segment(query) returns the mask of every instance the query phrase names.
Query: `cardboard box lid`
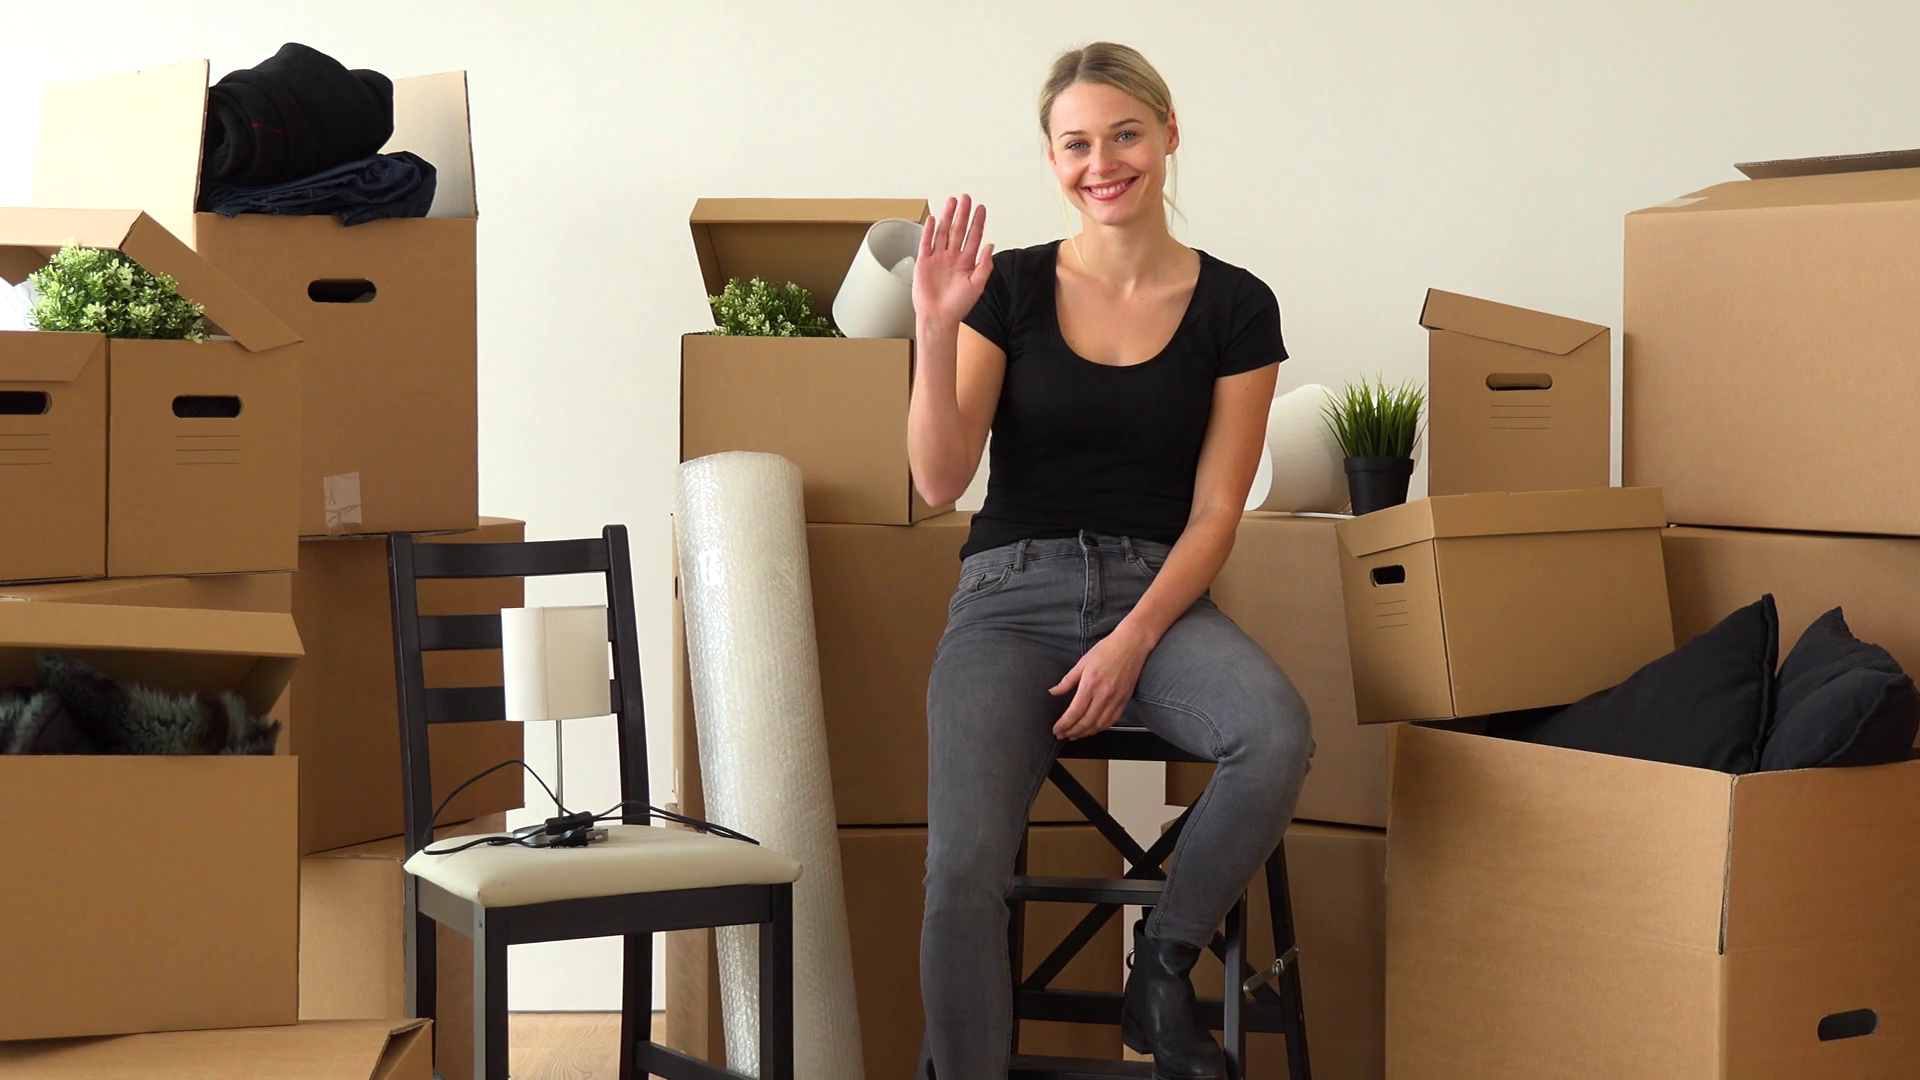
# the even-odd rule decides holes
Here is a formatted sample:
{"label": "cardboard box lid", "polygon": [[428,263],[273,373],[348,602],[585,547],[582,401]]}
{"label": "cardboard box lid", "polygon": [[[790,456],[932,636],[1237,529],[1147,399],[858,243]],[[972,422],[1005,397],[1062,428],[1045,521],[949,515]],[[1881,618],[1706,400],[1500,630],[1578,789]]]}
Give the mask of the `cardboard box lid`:
{"label": "cardboard box lid", "polygon": [[1920,202],[1920,160],[1909,166],[1901,155],[1920,152],[1899,151],[1885,156],[1861,155],[1850,158],[1806,159],[1740,167],[1754,170],[1752,179],[1730,180],[1627,214],[1629,220],[1740,210],[1782,210],[1808,207]]}
{"label": "cardboard box lid", "polygon": [[[32,196],[34,206],[145,210],[187,243],[194,241],[210,71],[209,60],[199,60],[48,87],[43,92]],[[438,176],[430,217],[477,217],[466,73],[459,71],[394,80],[395,130],[382,152],[414,151],[434,165]],[[98,137],[101,131],[112,131],[112,139]]]}
{"label": "cardboard box lid", "polygon": [[132,679],[171,693],[232,689],[260,716],[270,711],[285,690],[304,649],[291,615],[0,599],[0,686],[31,686],[37,654],[54,651],[68,653],[118,677]]}
{"label": "cardboard box lid", "polygon": [[815,312],[830,315],[832,302],[868,230],[877,221],[895,218],[921,222],[929,215],[925,199],[837,199],[707,198],[697,201],[689,221],[707,295],[719,295],[730,278],[748,279],[757,275],[776,282],[791,282],[811,291]]}
{"label": "cardboard box lid", "polygon": [[1750,179],[1764,179],[1820,175],[1880,170],[1920,168],[1920,149],[1903,149],[1841,155],[1829,155],[1736,163],[1735,168]]}
{"label": "cardboard box lid", "polygon": [[105,358],[106,337],[102,334],[29,331],[0,331],[0,383],[51,383],[72,382],[84,372],[92,361]]}
{"label": "cardboard box lid", "polygon": [[308,1021],[293,1026],[139,1034],[126,1036],[0,1043],[0,1075],[63,1080],[257,1080],[422,1080],[430,1074],[430,1021],[422,1019]]}
{"label": "cardboard box lid", "polygon": [[1336,529],[1351,555],[1359,557],[1431,540],[1485,536],[1597,531],[1642,528],[1662,529],[1666,526],[1663,493],[1659,487],[1615,488],[1611,487],[1560,491],[1479,493],[1429,497],[1335,523]]}
{"label": "cardboard box lid", "polygon": [[1556,355],[1567,355],[1607,331],[1607,327],[1569,318],[1430,288],[1420,316],[1420,325],[1430,330],[1442,330]]}
{"label": "cardboard box lid", "polygon": [[153,273],[173,276],[181,295],[202,305],[208,319],[250,351],[259,352],[295,343],[302,340],[293,330],[147,214],[139,210],[0,208],[0,259],[10,274],[27,265],[42,266],[66,243],[120,251]]}

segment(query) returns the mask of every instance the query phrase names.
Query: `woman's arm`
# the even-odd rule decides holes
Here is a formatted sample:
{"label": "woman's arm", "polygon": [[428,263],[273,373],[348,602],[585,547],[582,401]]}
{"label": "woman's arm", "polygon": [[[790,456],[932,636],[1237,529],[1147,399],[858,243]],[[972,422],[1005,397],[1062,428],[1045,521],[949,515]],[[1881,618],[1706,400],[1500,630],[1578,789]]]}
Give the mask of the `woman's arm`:
{"label": "woman's arm", "polygon": [[926,219],[915,263],[913,294],[916,316],[915,366],[908,421],[909,468],[916,488],[929,505],[940,506],[953,502],[966,490],[978,469],[998,397],[1005,363],[1005,352],[962,322],[978,302],[993,271],[992,245],[982,242],[987,211],[966,197],[948,200],[943,213]]}

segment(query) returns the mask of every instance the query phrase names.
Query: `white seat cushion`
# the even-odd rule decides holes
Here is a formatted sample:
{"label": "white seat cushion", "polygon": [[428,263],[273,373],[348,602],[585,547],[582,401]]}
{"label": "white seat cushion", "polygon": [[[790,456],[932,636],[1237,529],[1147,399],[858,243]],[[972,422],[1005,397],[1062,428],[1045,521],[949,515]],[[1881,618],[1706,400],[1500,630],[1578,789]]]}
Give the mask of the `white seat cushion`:
{"label": "white seat cushion", "polygon": [[803,871],[797,860],[765,847],[679,828],[610,824],[608,840],[582,848],[533,848],[517,845],[480,845],[447,856],[428,853],[472,842],[476,835],[438,840],[407,860],[404,869],[454,895],[488,908],[512,907],[561,900],[725,886],[793,883]]}

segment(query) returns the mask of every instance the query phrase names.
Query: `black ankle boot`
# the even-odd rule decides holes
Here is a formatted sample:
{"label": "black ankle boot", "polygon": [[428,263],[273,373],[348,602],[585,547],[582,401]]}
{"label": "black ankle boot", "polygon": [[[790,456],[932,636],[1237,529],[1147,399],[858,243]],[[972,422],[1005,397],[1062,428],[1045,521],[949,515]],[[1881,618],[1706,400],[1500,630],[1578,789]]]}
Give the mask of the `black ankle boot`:
{"label": "black ankle boot", "polygon": [[1122,1039],[1131,1050],[1153,1056],[1153,1080],[1226,1080],[1225,1054],[1207,1029],[1199,1022],[1190,974],[1199,956],[1199,948],[1145,936],[1143,922],[1134,927],[1134,957],[1124,996],[1122,1019]]}

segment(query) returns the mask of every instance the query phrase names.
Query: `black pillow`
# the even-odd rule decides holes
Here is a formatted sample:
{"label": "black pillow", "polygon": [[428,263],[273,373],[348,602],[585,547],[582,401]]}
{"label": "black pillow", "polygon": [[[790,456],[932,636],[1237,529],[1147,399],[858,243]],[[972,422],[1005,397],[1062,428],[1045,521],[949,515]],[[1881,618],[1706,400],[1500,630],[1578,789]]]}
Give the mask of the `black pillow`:
{"label": "black pillow", "polygon": [[1833,766],[1866,766],[1907,761],[1920,731],[1920,691],[1885,648],[1855,638],[1837,606],[1811,624],[1786,657],[1779,675],[1775,721],[1763,741],[1760,769],[1773,770]]}
{"label": "black pillow", "polygon": [[1749,773],[1757,767],[1761,737],[1773,712],[1775,670],[1778,658],[1778,622],[1774,599],[1770,594],[1735,612],[1669,654],[1646,665],[1621,684],[1544,716],[1512,716],[1490,729],[1489,733],[1530,742],[1734,773]]}

